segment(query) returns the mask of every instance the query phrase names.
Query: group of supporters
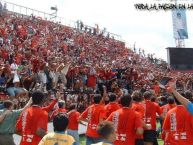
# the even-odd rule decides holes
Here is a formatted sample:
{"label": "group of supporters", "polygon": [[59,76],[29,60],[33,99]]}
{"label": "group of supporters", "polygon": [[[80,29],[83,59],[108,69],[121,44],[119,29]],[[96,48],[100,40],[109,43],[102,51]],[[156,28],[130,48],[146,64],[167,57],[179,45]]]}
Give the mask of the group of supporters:
{"label": "group of supporters", "polygon": [[[78,131],[79,123],[83,124],[87,121],[86,141],[86,145],[108,145],[112,144],[117,145],[158,145],[157,140],[156,121],[159,117],[162,128],[162,137],[165,145],[185,145],[192,144],[193,140],[191,135],[193,130],[192,121],[193,117],[191,113],[193,114],[192,108],[193,104],[188,100],[192,100],[192,93],[188,91],[184,93],[178,93],[175,88],[175,83],[171,82],[167,90],[170,94],[165,103],[163,98],[161,103],[154,100],[154,95],[149,91],[147,91],[142,94],[140,91],[134,91],[131,95],[127,94],[120,97],[113,93],[107,95],[105,86],[103,94],[94,94],[93,98],[93,104],[88,107],[82,114],[78,112],[75,104],[71,104],[69,111],[65,109],[65,102],[61,98],[61,94],[58,92],[55,99],[47,106],[43,106],[46,96],[41,91],[34,91],[31,96],[28,102],[23,109],[17,110],[13,110],[13,102],[8,100],[4,102],[4,110],[1,111],[0,120],[0,145],[14,145],[13,134],[16,133],[22,136],[20,144],[21,145],[79,145],[80,143]],[[54,132],[49,133],[47,129],[49,120],[53,120],[53,124]],[[58,104],[58,108],[56,110],[52,111],[56,104]],[[109,100],[108,103],[104,101],[107,96]]]}
{"label": "group of supporters", "polygon": [[[108,88],[109,90],[115,78],[119,79],[118,85],[114,85],[114,89],[121,94],[122,90],[126,88],[130,93],[131,91],[141,87],[150,88],[156,84],[154,80],[155,80],[166,72],[165,67],[161,60],[158,64],[153,64],[151,60],[127,48],[123,42],[97,34],[90,34],[84,31],[72,28],[48,21],[37,18],[33,16],[29,16],[21,15],[8,11],[2,14],[0,18],[0,91],[8,95],[10,99],[14,101],[16,108],[22,108],[26,101],[26,91],[32,90],[38,88],[45,92],[52,89],[71,90],[78,92],[90,92],[97,90],[98,84],[108,84]],[[87,106],[89,99],[86,103],[85,101],[80,101],[80,104]],[[1,98],[6,98],[6,96],[2,93]],[[150,68],[156,71],[151,73]],[[73,99],[70,99],[69,105],[71,103]]]}
{"label": "group of supporters", "polygon": [[[80,143],[78,131],[79,124],[87,122],[86,141],[86,145],[96,144],[135,145],[156,145],[159,134],[162,134],[162,138],[166,145],[191,145],[192,119],[193,106],[190,102],[192,101],[193,79],[192,74],[172,72],[162,60],[158,60],[154,61],[152,57],[145,57],[145,53],[140,50],[139,54],[126,47],[124,43],[97,33],[92,34],[80,29],[76,29],[72,28],[31,16],[25,16],[8,11],[4,11],[0,16],[0,100],[2,103],[0,113],[0,145],[14,145],[13,134],[17,133],[22,136],[20,145],[43,145],[78,144]],[[175,78],[176,83],[168,88],[159,84],[164,77],[170,77]],[[47,133],[47,126],[49,121],[53,121],[54,133]],[[160,128],[156,127],[157,121],[161,124]]]}

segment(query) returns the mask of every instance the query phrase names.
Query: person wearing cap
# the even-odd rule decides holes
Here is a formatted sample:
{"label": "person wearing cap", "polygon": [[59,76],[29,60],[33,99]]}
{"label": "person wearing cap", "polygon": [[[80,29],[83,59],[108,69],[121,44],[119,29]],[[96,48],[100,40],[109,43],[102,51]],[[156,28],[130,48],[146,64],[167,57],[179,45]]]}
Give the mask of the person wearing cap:
{"label": "person wearing cap", "polygon": [[65,134],[65,132],[69,123],[69,120],[66,114],[62,113],[57,114],[54,118],[53,121],[54,132],[50,133],[49,133],[43,137],[41,141],[40,141],[38,145],[75,145],[76,142],[75,142],[73,137],[69,135]]}
{"label": "person wearing cap", "polygon": [[15,145],[13,138],[13,134],[16,133],[16,130],[15,126],[16,122],[19,117],[19,115],[29,107],[32,103],[32,99],[30,99],[23,109],[15,110],[13,110],[14,105],[12,101],[8,100],[4,101],[3,105],[4,109],[2,110],[0,110],[0,145]]}

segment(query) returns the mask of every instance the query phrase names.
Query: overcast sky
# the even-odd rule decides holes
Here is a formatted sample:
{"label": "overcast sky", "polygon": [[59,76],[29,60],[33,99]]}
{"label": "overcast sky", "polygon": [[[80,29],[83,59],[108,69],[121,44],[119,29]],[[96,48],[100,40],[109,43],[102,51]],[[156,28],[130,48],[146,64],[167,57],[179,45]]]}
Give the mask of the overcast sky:
{"label": "overcast sky", "polygon": [[[86,24],[93,26],[98,23],[101,29],[105,27],[109,31],[121,35],[123,39],[129,46],[133,47],[134,42],[136,42],[136,47],[144,49],[147,52],[155,53],[157,57],[166,59],[167,57],[165,48],[169,46],[176,46],[173,38],[172,15],[171,11],[162,11],[164,10],[156,11],[144,11],[136,10],[134,6],[135,3],[148,3],[152,4],[162,0],[5,0],[16,4],[51,13],[50,7],[57,5],[58,9],[58,15],[64,17],[68,20],[72,20],[76,21],[78,19],[82,20]],[[189,36],[189,39],[185,41],[186,43],[186,47],[193,47],[193,10],[187,10],[187,20]],[[164,2],[170,3],[171,0],[164,0]],[[185,0],[192,4],[193,0]]]}

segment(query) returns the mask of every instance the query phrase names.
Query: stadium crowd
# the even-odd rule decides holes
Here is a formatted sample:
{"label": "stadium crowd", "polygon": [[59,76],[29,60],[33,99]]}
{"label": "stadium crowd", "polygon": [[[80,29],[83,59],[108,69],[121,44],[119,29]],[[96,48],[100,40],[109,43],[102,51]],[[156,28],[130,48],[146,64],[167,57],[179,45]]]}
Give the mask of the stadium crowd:
{"label": "stadium crowd", "polygon": [[[97,28],[89,29],[82,24],[76,28],[69,27],[33,16],[26,16],[10,12],[5,9],[0,11],[0,85],[1,96],[0,100],[2,103],[0,113],[0,145],[15,145],[12,135],[15,133],[22,135],[21,145],[43,145],[78,144],[80,143],[78,132],[78,124],[87,122],[86,143],[88,145],[103,142],[104,144],[127,145],[156,145],[160,130],[162,133],[162,137],[166,145],[190,145],[193,143],[191,133],[193,131],[192,122],[192,117],[188,110],[191,112],[192,90],[193,78],[191,73],[185,73],[173,72],[163,60],[154,59],[152,55],[145,55],[144,51],[139,50],[139,53],[126,47],[124,43],[113,38],[101,31]],[[177,82],[169,84],[169,89],[162,84],[165,78],[173,78]],[[47,133],[47,128],[48,122],[53,120],[54,133]],[[162,128],[157,131],[157,120],[159,120]],[[186,97],[189,100],[183,100],[182,96]],[[68,135],[65,134],[66,129]]]}

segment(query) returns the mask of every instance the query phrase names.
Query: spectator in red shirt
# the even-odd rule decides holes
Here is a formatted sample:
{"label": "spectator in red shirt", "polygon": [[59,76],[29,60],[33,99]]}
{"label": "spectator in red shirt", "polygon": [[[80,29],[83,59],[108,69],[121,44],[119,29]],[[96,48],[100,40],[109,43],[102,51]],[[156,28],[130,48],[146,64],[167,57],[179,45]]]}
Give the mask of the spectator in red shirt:
{"label": "spectator in red shirt", "polygon": [[69,112],[67,113],[70,121],[68,125],[67,134],[72,136],[72,138],[73,136],[76,142],[76,145],[79,145],[79,141],[80,143],[79,138],[78,130],[79,120],[80,114],[76,109],[76,105],[74,104],[72,104],[69,109]]}
{"label": "spectator in red shirt", "polygon": [[120,97],[120,102],[122,106],[122,108],[112,113],[107,119],[107,121],[112,121],[114,124],[117,135],[116,141],[113,143],[116,145],[135,145],[136,135],[136,134],[140,135],[143,134],[143,128],[141,119],[139,114],[132,109],[131,108],[132,104],[132,100],[131,96],[127,95]]}
{"label": "spectator in red shirt", "polygon": [[88,107],[81,115],[79,119],[81,121],[89,122],[88,123],[86,134],[87,139],[86,140],[86,145],[89,145],[100,142],[101,140],[101,139],[98,133],[97,132],[97,127],[100,122],[104,120],[106,116],[105,114],[105,110],[103,105],[101,104],[100,103],[102,99],[101,95],[98,94],[94,95],[93,100],[94,100],[94,104]]}
{"label": "spectator in red shirt", "polygon": [[41,138],[45,135],[47,131],[48,119],[48,113],[40,107],[44,100],[44,95],[42,92],[38,91],[37,91],[33,93],[32,96],[33,105],[24,112],[22,114],[18,120],[16,127],[18,132],[21,133],[22,138],[20,144],[21,145],[36,145],[40,142]]}
{"label": "spectator in red shirt", "polygon": [[89,69],[89,73],[88,77],[87,84],[88,87],[93,89],[94,91],[96,89],[97,79],[96,75],[96,71],[94,67],[90,67]]}
{"label": "spectator in red shirt", "polygon": [[95,75],[88,75],[87,86],[93,89],[95,89],[96,85],[96,81],[97,79]]}
{"label": "spectator in red shirt", "polygon": [[155,95],[158,96],[160,92],[160,90],[161,90],[158,82],[156,81],[154,86],[153,84],[153,90],[155,91]]}

